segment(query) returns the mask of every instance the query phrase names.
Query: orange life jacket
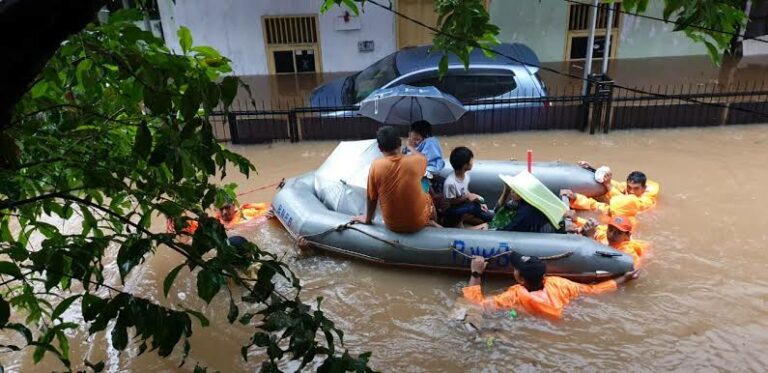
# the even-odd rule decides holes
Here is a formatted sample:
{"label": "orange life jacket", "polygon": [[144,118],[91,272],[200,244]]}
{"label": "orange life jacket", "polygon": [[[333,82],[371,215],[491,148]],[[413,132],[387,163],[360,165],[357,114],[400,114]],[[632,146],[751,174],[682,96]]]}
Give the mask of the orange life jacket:
{"label": "orange life jacket", "polygon": [[220,213],[216,212],[215,216],[225,227],[230,228],[253,220],[266,221],[266,219],[270,210],[270,203],[247,203],[240,206],[232,220],[226,221],[222,218]]}
{"label": "orange life jacket", "polygon": [[[647,254],[649,244],[644,241],[631,239],[630,240],[616,244],[610,246],[619,251],[630,255],[633,259],[633,264],[636,269],[640,267],[642,263],[642,257]],[[600,225],[595,229],[594,239],[599,242],[605,245],[609,245],[607,238],[607,225]]]}
{"label": "orange life jacket", "polygon": [[470,286],[463,288],[463,296],[472,302],[493,310],[504,310],[513,309],[552,319],[560,319],[564,308],[574,299],[583,294],[599,294],[617,290],[617,284],[613,279],[593,285],[580,284],[561,277],[547,276],[544,280],[544,285],[543,289],[531,292],[520,284],[509,287],[504,293],[486,299],[482,293],[480,285]]}

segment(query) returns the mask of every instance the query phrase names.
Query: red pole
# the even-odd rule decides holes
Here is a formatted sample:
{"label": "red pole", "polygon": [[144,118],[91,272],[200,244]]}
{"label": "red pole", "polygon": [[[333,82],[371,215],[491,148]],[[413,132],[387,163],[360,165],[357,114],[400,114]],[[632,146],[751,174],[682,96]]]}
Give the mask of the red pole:
{"label": "red pole", "polygon": [[527,164],[528,172],[531,173],[532,171],[532,156],[533,152],[530,148],[528,151],[527,149]]}

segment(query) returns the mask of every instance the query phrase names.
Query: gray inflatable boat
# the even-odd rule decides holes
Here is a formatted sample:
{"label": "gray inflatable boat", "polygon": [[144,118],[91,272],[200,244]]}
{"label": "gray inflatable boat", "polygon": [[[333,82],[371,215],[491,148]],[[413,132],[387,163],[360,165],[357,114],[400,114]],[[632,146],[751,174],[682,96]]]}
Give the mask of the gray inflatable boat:
{"label": "gray inflatable boat", "polygon": [[[399,234],[388,230],[377,213],[372,225],[350,224],[352,217],[363,213],[365,202],[365,190],[351,182],[339,179],[331,189],[316,174],[320,170],[287,180],[274,199],[273,208],[277,217],[294,238],[304,237],[314,246],[335,253],[389,265],[468,270],[471,255],[480,255],[490,259],[487,272],[511,273],[513,269],[507,253],[513,250],[523,255],[540,257],[546,260],[548,274],[561,276],[582,282],[589,282],[616,277],[634,269],[631,257],[585,237],[576,235],[486,231],[450,228],[426,228],[414,234]],[[553,192],[567,188],[589,196],[595,196],[604,193],[604,188],[594,181],[593,174],[575,165],[554,162],[550,163],[533,163],[533,174]],[[498,199],[503,187],[499,174],[515,175],[527,168],[524,162],[478,161],[472,171],[470,189],[490,202]],[[344,164],[348,164],[352,158],[346,157]],[[347,173],[355,167],[347,166]]]}

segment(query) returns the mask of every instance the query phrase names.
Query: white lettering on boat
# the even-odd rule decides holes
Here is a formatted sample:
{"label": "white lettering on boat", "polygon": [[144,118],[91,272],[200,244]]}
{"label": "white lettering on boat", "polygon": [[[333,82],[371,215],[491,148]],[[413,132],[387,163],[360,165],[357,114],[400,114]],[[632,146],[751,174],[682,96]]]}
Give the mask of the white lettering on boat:
{"label": "white lettering on boat", "polygon": [[[452,251],[452,260],[454,264],[459,263],[469,266],[470,259],[463,255],[460,255],[458,252],[472,256],[481,256],[486,258],[490,258],[505,252],[511,251],[509,244],[505,242],[501,242],[495,247],[490,247],[474,246],[468,245],[464,240],[453,240],[453,247],[456,251]],[[493,263],[498,267],[506,267],[511,265],[509,255],[502,255],[494,259]]]}
{"label": "white lettering on boat", "polygon": [[277,206],[276,212],[277,216],[282,220],[284,224],[290,227],[292,224],[293,218],[289,212],[287,208],[286,208],[281,204]]}

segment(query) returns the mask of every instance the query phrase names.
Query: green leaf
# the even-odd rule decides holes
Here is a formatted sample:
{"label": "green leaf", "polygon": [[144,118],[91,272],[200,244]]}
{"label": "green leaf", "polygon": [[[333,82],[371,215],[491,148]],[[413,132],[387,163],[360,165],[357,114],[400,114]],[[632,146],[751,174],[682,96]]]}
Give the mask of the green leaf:
{"label": "green leaf", "polygon": [[227,317],[229,323],[234,323],[234,322],[237,318],[239,313],[239,309],[235,303],[233,298],[230,298],[230,302],[229,309]]}
{"label": "green leaf", "polygon": [[13,242],[14,240],[9,226],[10,222],[10,218],[5,216],[0,216],[0,242]]}
{"label": "green leaf", "polygon": [[125,282],[125,278],[134,267],[143,261],[143,257],[151,250],[152,246],[150,239],[139,239],[137,240],[129,240],[122,244],[118,254],[116,260],[122,281]]}
{"label": "green leaf", "polygon": [[211,47],[207,46],[196,46],[189,49],[192,51],[203,57],[222,57],[220,53],[218,51]]}
{"label": "green leaf", "polygon": [[36,221],[32,223],[36,228],[39,232],[47,238],[51,238],[57,235],[58,231],[59,231],[57,227],[51,224],[44,222],[40,221]]}
{"label": "green leaf", "polygon": [[33,341],[33,339],[31,331],[25,326],[21,324],[15,323],[9,323],[4,326],[6,327],[4,328],[14,330],[16,331],[24,337],[27,344],[31,344]]}
{"label": "green leaf", "polygon": [[105,300],[98,297],[89,293],[83,294],[82,309],[82,314],[85,322],[89,322],[95,320],[98,315],[102,313],[108,303]]}
{"label": "green leaf", "polygon": [[39,98],[46,94],[48,90],[49,86],[49,85],[48,81],[44,80],[42,80],[36,84],[31,88],[30,93],[32,98]]}
{"label": "green leaf", "polygon": [[102,361],[98,362],[99,363],[94,364],[90,362],[86,359],[85,361],[85,365],[89,368],[90,368],[95,372],[93,373],[98,373],[104,370],[106,364]]}
{"label": "green leaf", "polygon": [[112,340],[112,346],[118,351],[122,351],[127,347],[128,339],[128,335],[126,327],[122,323],[118,322],[114,327],[111,334]]}
{"label": "green leaf", "polygon": [[82,235],[87,236],[89,232],[96,229],[98,224],[95,218],[88,207],[80,207],[80,211],[83,218],[82,225]]}
{"label": "green leaf", "polygon": [[12,277],[17,279],[21,279],[22,275],[17,265],[13,263],[9,262],[0,262],[0,275],[8,275]]}
{"label": "green leaf", "polygon": [[189,309],[184,310],[189,314],[197,318],[199,321],[202,327],[208,327],[210,324],[209,320],[202,314],[202,313]]}
{"label": "green leaf", "polygon": [[335,5],[335,1],[333,0],[324,0],[322,4],[321,3],[320,12],[321,14],[325,13]]}
{"label": "green leaf", "polygon": [[181,106],[181,110],[180,110],[182,117],[188,120],[192,119],[197,113],[200,106],[202,100],[198,91],[195,86],[189,86],[182,96]]}
{"label": "green leaf", "polygon": [[165,278],[163,284],[164,295],[167,299],[169,291],[180,271],[188,262],[184,262],[176,267],[168,273]]}
{"label": "green leaf", "polygon": [[181,216],[184,210],[179,204],[173,201],[165,201],[158,204],[156,209],[169,217],[174,217]]}
{"label": "green leaf", "polygon": [[214,109],[219,102],[221,92],[218,84],[213,83],[209,83],[206,88],[205,98],[204,103],[206,110],[211,111]]}
{"label": "green leaf", "polygon": [[185,55],[189,51],[191,47],[193,42],[191,33],[189,29],[185,26],[181,26],[178,31],[177,34],[180,46]]}
{"label": "green leaf", "polygon": [[160,92],[149,86],[144,86],[143,93],[144,103],[150,110],[153,114],[158,115],[164,115],[169,113],[171,108],[171,99],[169,94],[165,92]]}
{"label": "green leaf", "polygon": [[146,122],[142,121],[140,125],[137,128],[133,146],[133,154],[137,156],[142,159],[147,159],[151,153],[152,145],[152,136],[148,126]]}
{"label": "green leaf", "polygon": [[443,55],[440,60],[439,65],[438,74],[440,79],[442,80],[442,79],[448,71],[448,67],[449,59],[447,54],[443,54]]}
{"label": "green leaf", "polygon": [[357,6],[354,2],[353,0],[343,0],[344,5],[352,11],[356,16],[359,16],[359,10]]}
{"label": "green leaf", "polygon": [[78,294],[67,298],[59,303],[52,313],[50,318],[53,320],[57,319],[70,307],[72,303],[78,299],[81,295]]}
{"label": "green leaf", "polygon": [[115,12],[110,12],[108,21],[110,24],[114,24],[124,22],[133,22],[141,20],[142,16],[140,9],[136,8],[130,9],[122,9]]}
{"label": "green leaf", "polygon": [[238,89],[240,81],[239,78],[228,76],[223,79],[221,86],[221,100],[225,107],[229,107],[232,103],[237,94]]}
{"label": "green leaf", "polygon": [[69,342],[67,337],[64,331],[62,330],[57,330],[55,334],[57,339],[59,343],[59,348],[61,351],[62,356],[66,359],[69,359]]}
{"label": "green leaf", "polygon": [[239,322],[244,325],[246,325],[250,323],[252,319],[255,315],[251,313],[245,313],[242,317],[241,315]]}
{"label": "green leaf", "polygon": [[704,42],[704,43],[712,60],[716,65],[720,65],[722,58],[722,56],[718,48],[713,44],[707,41]]}
{"label": "green leaf", "polygon": [[6,325],[9,320],[10,316],[10,307],[9,303],[5,301],[1,295],[0,296],[0,329],[1,329]]}
{"label": "green leaf", "polygon": [[218,273],[208,268],[204,268],[198,273],[197,280],[197,289],[199,297],[209,303],[220,290],[223,283],[223,279],[220,273]]}

